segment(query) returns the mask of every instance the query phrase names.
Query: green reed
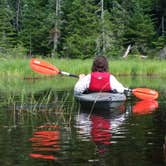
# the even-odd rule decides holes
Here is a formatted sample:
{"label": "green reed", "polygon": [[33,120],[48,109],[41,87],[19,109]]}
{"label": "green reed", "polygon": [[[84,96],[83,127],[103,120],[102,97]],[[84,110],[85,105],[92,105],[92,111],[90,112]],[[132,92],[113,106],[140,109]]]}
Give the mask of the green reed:
{"label": "green reed", "polygon": [[[109,62],[110,72],[116,75],[155,75],[161,77],[166,77],[166,67],[165,69],[166,62],[164,59],[163,61],[152,59],[154,60],[145,59],[141,59],[135,58],[137,59],[129,59],[109,60]],[[0,69],[0,76],[3,77],[11,77],[31,79],[33,77],[39,78],[44,77],[48,77],[41,74],[36,73],[29,68],[29,63],[30,59],[28,58],[21,59],[19,58],[13,59],[9,59],[1,58]],[[75,74],[85,73],[86,74],[90,72],[93,59],[80,60],[78,59],[54,59],[48,58],[46,59],[38,57],[41,59],[43,59],[47,61],[57,67],[61,70]]]}
{"label": "green reed", "polygon": [[166,61],[152,60],[133,59],[131,60],[124,60],[114,61],[110,61],[110,68],[111,72],[115,74],[116,75],[124,75],[133,76],[140,75],[145,76],[154,75],[160,77],[166,77],[166,71],[165,64],[166,66]]}

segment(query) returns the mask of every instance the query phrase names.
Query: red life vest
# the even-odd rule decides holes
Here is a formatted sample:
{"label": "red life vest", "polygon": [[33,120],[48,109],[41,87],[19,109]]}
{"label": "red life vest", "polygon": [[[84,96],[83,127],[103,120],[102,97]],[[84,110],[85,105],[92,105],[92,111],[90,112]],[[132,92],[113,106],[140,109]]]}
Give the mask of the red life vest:
{"label": "red life vest", "polygon": [[89,87],[89,91],[106,91],[104,92],[108,91],[111,91],[110,79],[110,75],[112,75],[108,72],[92,72],[91,75],[91,79]]}

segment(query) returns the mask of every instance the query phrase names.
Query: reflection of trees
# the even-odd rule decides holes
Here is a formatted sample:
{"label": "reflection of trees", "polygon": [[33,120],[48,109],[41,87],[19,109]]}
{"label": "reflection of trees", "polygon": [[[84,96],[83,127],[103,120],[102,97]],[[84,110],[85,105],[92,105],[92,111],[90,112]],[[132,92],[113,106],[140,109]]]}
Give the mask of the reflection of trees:
{"label": "reflection of trees", "polygon": [[[87,141],[91,140],[96,146],[96,152],[100,155],[101,159],[108,154],[108,153],[111,149],[110,148],[112,147],[112,143],[116,143],[120,139],[127,137],[125,134],[126,131],[129,132],[127,128],[125,130],[125,123],[126,123],[131,120],[133,115],[136,116],[142,115],[149,114],[156,110],[158,106],[158,102],[156,101],[144,100],[140,101],[136,101],[132,106],[130,102],[118,104],[114,104],[114,108],[109,107],[108,109],[97,109],[97,108],[90,112],[89,112],[88,108],[83,105],[82,104],[81,110],[77,117],[76,118],[76,125],[78,136],[82,141]],[[138,128],[137,132],[141,132]],[[130,126],[133,127],[135,128],[137,126]]]}

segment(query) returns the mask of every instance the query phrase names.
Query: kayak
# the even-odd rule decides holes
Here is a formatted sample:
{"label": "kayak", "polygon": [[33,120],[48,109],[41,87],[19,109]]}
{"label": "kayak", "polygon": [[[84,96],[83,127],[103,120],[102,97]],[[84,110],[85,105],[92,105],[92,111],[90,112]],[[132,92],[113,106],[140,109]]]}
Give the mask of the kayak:
{"label": "kayak", "polygon": [[123,105],[126,100],[126,98],[125,94],[121,93],[117,93],[101,92],[95,92],[93,93],[83,94],[75,95],[76,100],[81,104],[81,107],[88,109],[95,109],[109,110],[113,108],[116,109],[120,106]]}
{"label": "kayak", "polygon": [[95,93],[81,94],[75,95],[75,97],[78,101],[91,102],[112,102],[125,101],[126,99],[126,97],[124,93],[117,93],[101,92],[93,92]]}

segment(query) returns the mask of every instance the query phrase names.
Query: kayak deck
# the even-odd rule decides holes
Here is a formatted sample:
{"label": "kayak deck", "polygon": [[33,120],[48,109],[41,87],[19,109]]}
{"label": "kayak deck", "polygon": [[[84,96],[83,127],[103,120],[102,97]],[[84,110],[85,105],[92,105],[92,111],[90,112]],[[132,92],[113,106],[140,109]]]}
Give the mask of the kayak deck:
{"label": "kayak deck", "polygon": [[123,103],[126,101],[126,97],[125,94],[121,93],[117,93],[101,92],[95,92],[93,93],[85,94],[75,95],[76,100],[81,104],[81,107],[87,110],[93,110],[91,109],[100,110],[109,110],[121,108],[119,107],[125,104]]}
{"label": "kayak deck", "polygon": [[101,92],[93,92],[95,93],[91,93],[85,94],[75,95],[75,97],[77,100],[87,102],[85,101],[90,102],[112,102],[125,101],[126,99],[126,97],[124,93],[117,93]]}

